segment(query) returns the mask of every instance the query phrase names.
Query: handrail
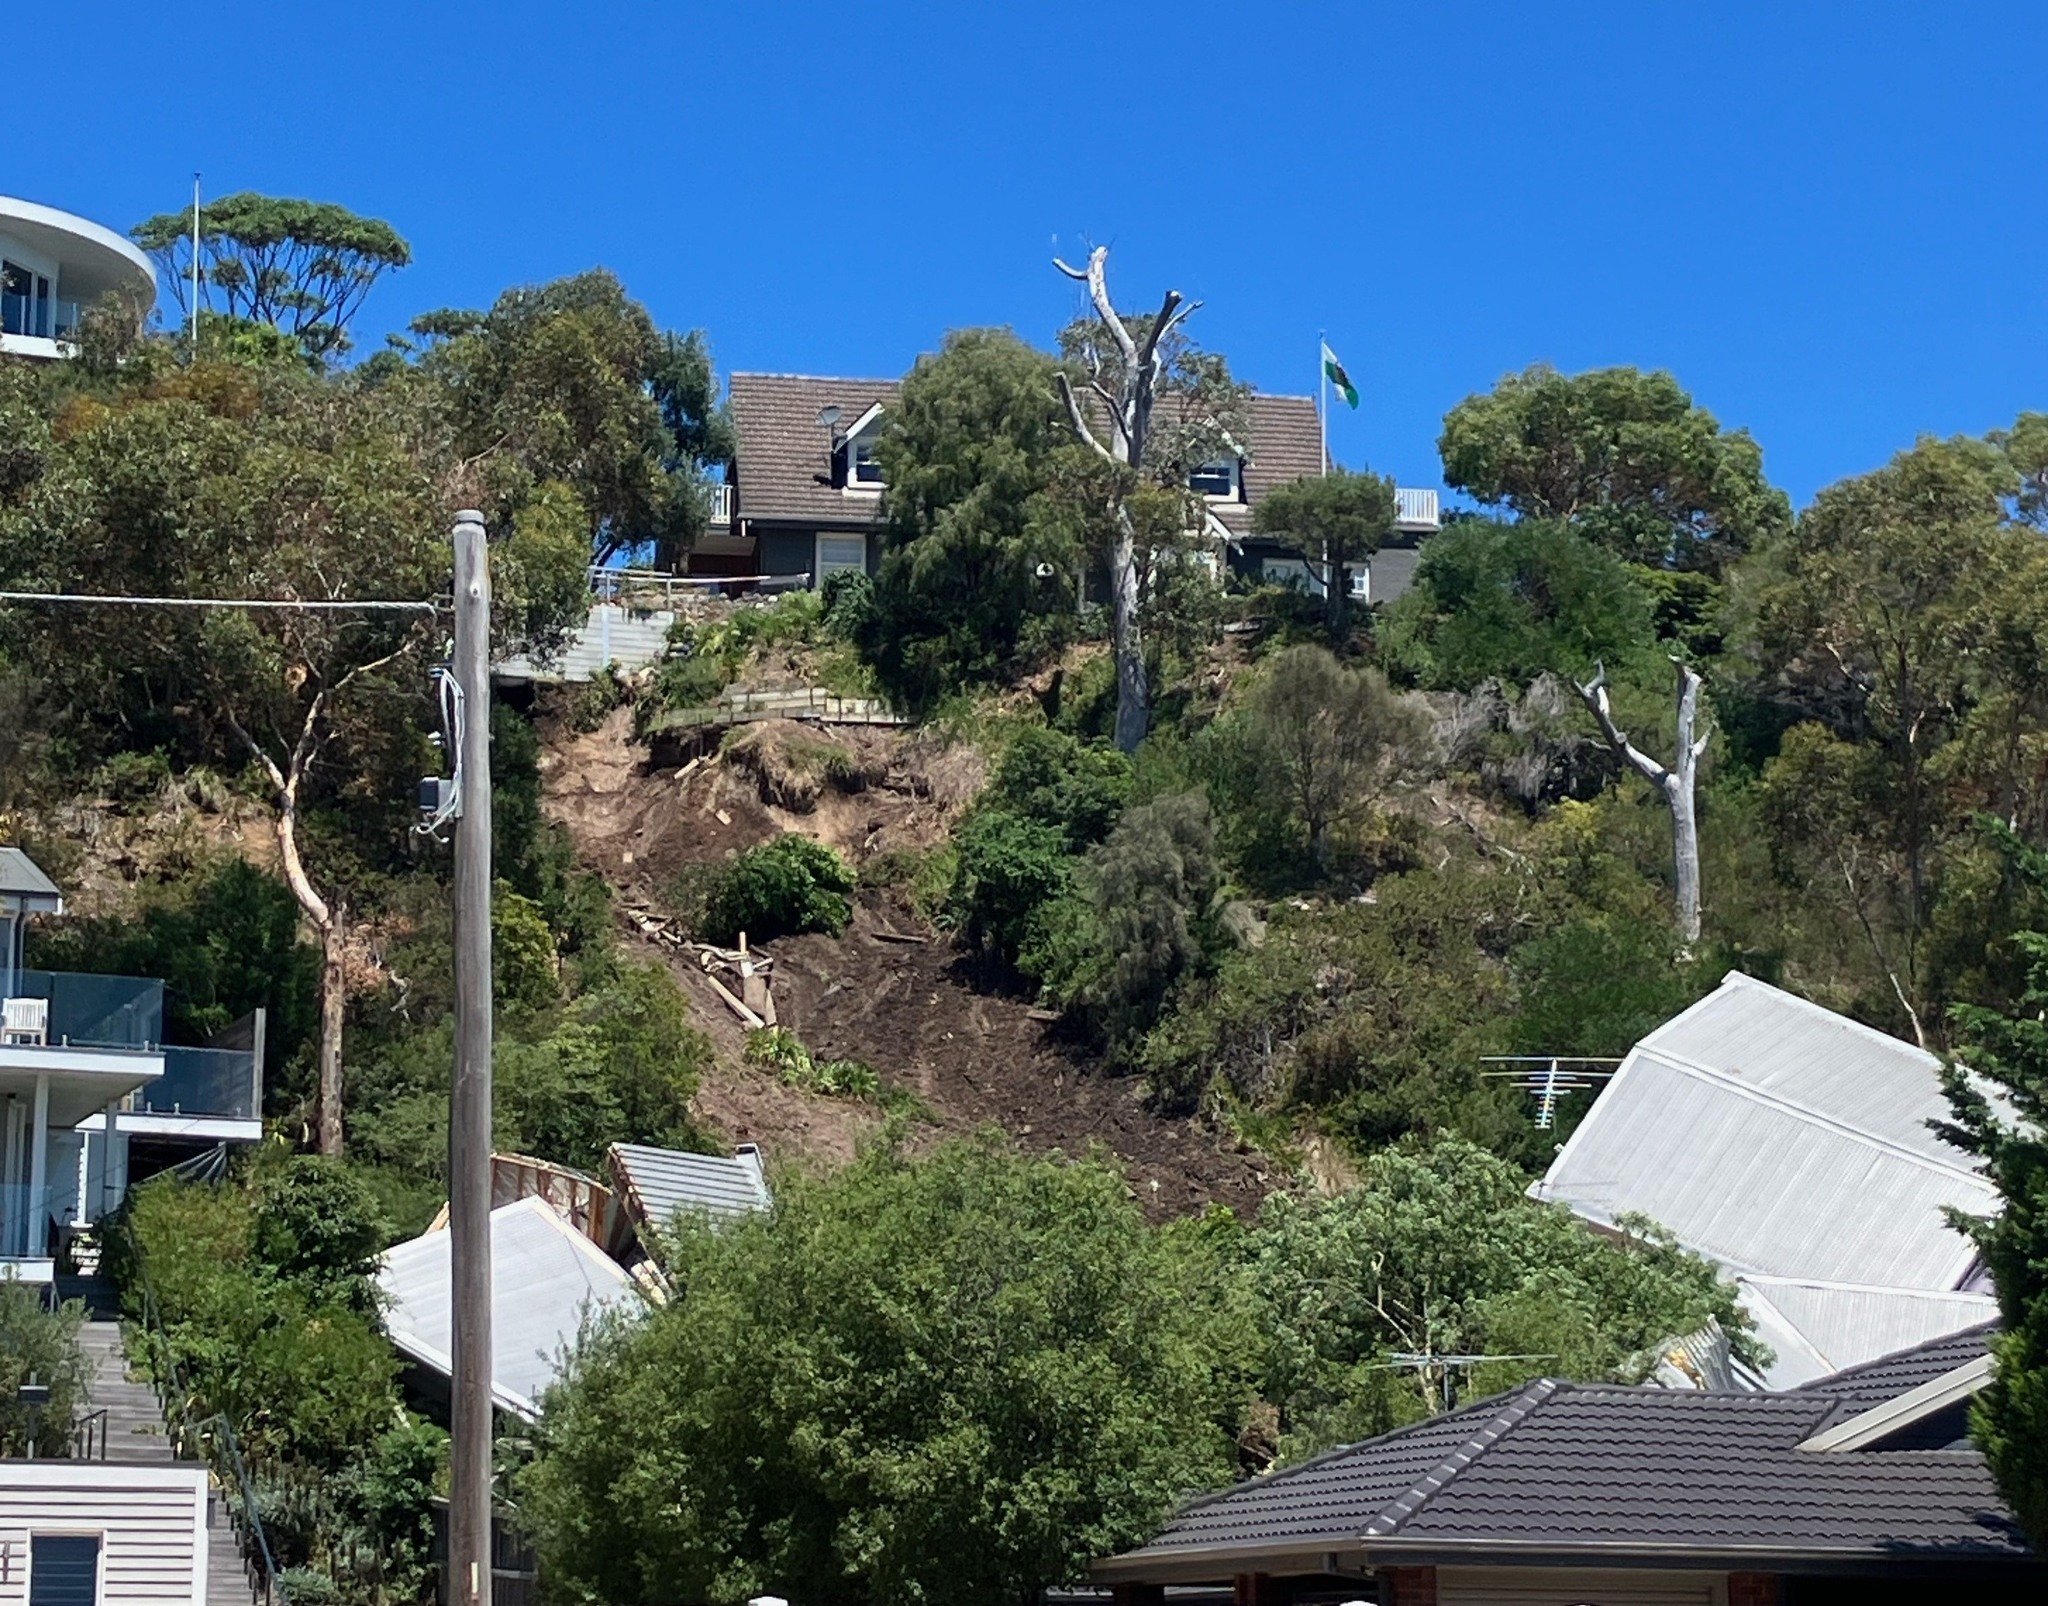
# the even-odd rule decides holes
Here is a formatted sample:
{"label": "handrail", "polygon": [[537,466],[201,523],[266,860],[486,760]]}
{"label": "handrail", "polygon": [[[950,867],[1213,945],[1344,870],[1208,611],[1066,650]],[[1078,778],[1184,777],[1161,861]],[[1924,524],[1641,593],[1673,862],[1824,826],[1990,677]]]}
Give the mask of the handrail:
{"label": "handrail", "polygon": [[[72,1429],[71,1459],[106,1462],[108,1447],[109,1413],[105,1407],[75,1418]],[[96,1455],[93,1447],[96,1441],[98,1448]]]}
{"label": "handrail", "polygon": [[[259,1565],[257,1581],[265,1606],[289,1606],[290,1596],[282,1580],[262,1524],[252,1482],[230,1419],[223,1413],[213,1413],[195,1422],[186,1421],[187,1403],[197,1398],[176,1359],[176,1350],[165,1329],[145,1260],[124,1221],[120,1228],[128,1238],[128,1259],[137,1271],[142,1293],[142,1330],[146,1348],[151,1348],[151,1372],[167,1422],[179,1439],[178,1448],[201,1447],[203,1459],[224,1484],[230,1476],[240,1496],[239,1511],[233,1499],[228,1502],[229,1518],[238,1540],[246,1572],[250,1569],[252,1541]],[[216,1440],[207,1431],[217,1425],[220,1433]],[[167,1375],[173,1391],[167,1394],[164,1386]]]}

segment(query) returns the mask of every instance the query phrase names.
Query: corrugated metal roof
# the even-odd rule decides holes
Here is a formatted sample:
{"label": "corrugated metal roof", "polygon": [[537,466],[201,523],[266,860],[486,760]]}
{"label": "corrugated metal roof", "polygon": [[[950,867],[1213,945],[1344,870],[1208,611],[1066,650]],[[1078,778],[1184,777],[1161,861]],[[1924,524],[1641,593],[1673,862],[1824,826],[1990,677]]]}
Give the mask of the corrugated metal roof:
{"label": "corrugated metal roof", "polygon": [[1975,1257],[1970,1242],[1946,1224],[1944,1206],[1982,1214],[1996,1208],[1996,1193],[1964,1154],[1938,1139],[1924,1123],[1945,1114],[1934,1057],[1764,984],[1734,974],[1718,990],[1638,1043],[1532,1194],[1605,1224],[1628,1212],[1648,1215],[1688,1245],[1736,1271],[1823,1282],[1950,1292],[1963,1281]]}
{"label": "corrugated metal roof", "polygon": [[[1231,1575],[1264,1557],[1260,1570],[1291,1570],[1281,1559],[1291,1546],[1317,1564],[1319,1551],[1361,1551],[1370,1565],[1414,1554],[1508,1555],[1601,1553],[1620,1566],[1633,1546],[1649,1557],[1685,1550],[1830,1558],[1992,1560],[2024,1558],[2027,1550],[1980,1457],[1972,1451],[1869,1450],[1829,1455],[1803,1451],[1799,1446],[1831,1418],[1867,1408],[1874,1370],[1781,1395],[1682,1391],[1540,1380],[1472,1407],[1207,1497],[1185,1508],[1147,1545],[1102,1567],[1104,1577]],[[1910,1360],[1888,1381],[1909,1388],[1923,1366]]]}
{"label": "corrugated metal roof", "polygon": [[697,1154],[640,1145],[614,1144],[607,1155],[613,1173],[637,1218],[659,1231],[680,1211],[701,1211],[715,1218],[731,1218],[767,1208],[771,1199],[759,1150],[745,1145],[732,1157]]}
{"label": "corrugated metal roof", "polygon": [[[640,1297],[626,1273],[539,1198],[529,1197],[491,1211],[493,1390],[498,1406],[530,1419],[537,1413],[537,1398],[556,1377],[561,1353],[576,1340],[585,1317],[613,1308],[640,1309]],[[389,1302],[384,1324],[395,1345],[416,1360],[447,1376],[451,1370],[451,1234],[439,1229],[386,1251],[377,1279]]]}
{"label": "corrugated metal roof", "polygon": [[1718,989],[1647,1035],[1637,1047],[1720,1074],[1819,1116],[1842,1121],[1860,1132],[1966,1168],[1968,1157],[1932,1136],[1927,1123],[1952,1119],[1938,1082],[1939,1062],[1933,1054],[1790,993],[1737,972],[1729,974]]}
{"label": "corrugated metal roof", "polygon": [[1795,1388],[1851,1367],[1969,1329],[1977,1329],[1997,1316],[1996,1299],[1982,1294],[1836,1284],[1782,1278],[1744,1277],[1736,1279],[1743,1304],[1757,1322],[1757,1336],[1774,1350],[1776,1359],[1764,1380],[1773,1389]]}

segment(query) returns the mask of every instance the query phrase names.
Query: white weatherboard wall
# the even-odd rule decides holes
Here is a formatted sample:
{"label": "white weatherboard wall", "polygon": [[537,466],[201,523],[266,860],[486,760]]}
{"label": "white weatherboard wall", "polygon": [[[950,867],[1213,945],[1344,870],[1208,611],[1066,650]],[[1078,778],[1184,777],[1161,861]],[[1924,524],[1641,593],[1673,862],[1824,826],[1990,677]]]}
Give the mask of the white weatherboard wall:
{"label": "white weatherboard wall", "polygon": [[206,1473],[195,1467],[12,1461],[0,1464],[0,1606],[12,1606],[29,1600],[30,1540],[35,1535],[87,1535],[101,1538],[99,1606],[159,1606],[169,1603],[204,1606],[207,1576]]}

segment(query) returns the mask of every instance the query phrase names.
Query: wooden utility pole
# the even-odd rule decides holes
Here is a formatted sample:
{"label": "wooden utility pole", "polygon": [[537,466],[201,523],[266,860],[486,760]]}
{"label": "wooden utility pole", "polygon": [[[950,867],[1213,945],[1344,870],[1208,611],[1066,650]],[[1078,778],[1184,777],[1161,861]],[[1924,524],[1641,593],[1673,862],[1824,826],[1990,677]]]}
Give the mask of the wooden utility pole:
{"label": "wooden utility pole", "polygon": [[451,1487],[445,1600],[452,1606],[491,1606],[491,1484],[493,1439],[490,1206],[492,1105],[491,796],[489,765],[489,664],[490,602],[485,530],[480,512],[458,512],[454,528],[454,641],[452,671],[458,689],[455,774],[459,798],[454,850],[455,1052],[450,1119],[449,1209],[452,1315]]}

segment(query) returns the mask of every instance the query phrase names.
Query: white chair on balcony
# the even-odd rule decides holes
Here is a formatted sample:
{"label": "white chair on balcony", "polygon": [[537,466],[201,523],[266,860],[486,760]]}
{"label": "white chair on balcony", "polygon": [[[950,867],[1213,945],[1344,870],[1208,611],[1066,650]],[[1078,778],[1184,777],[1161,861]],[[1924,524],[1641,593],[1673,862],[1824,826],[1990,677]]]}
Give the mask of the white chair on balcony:
{"label": "white chair on balcony", "polygon": [[0,1005],[0,1045],[47,1046],[48,1033],[49,1000],[41,998],[6,998]]}

